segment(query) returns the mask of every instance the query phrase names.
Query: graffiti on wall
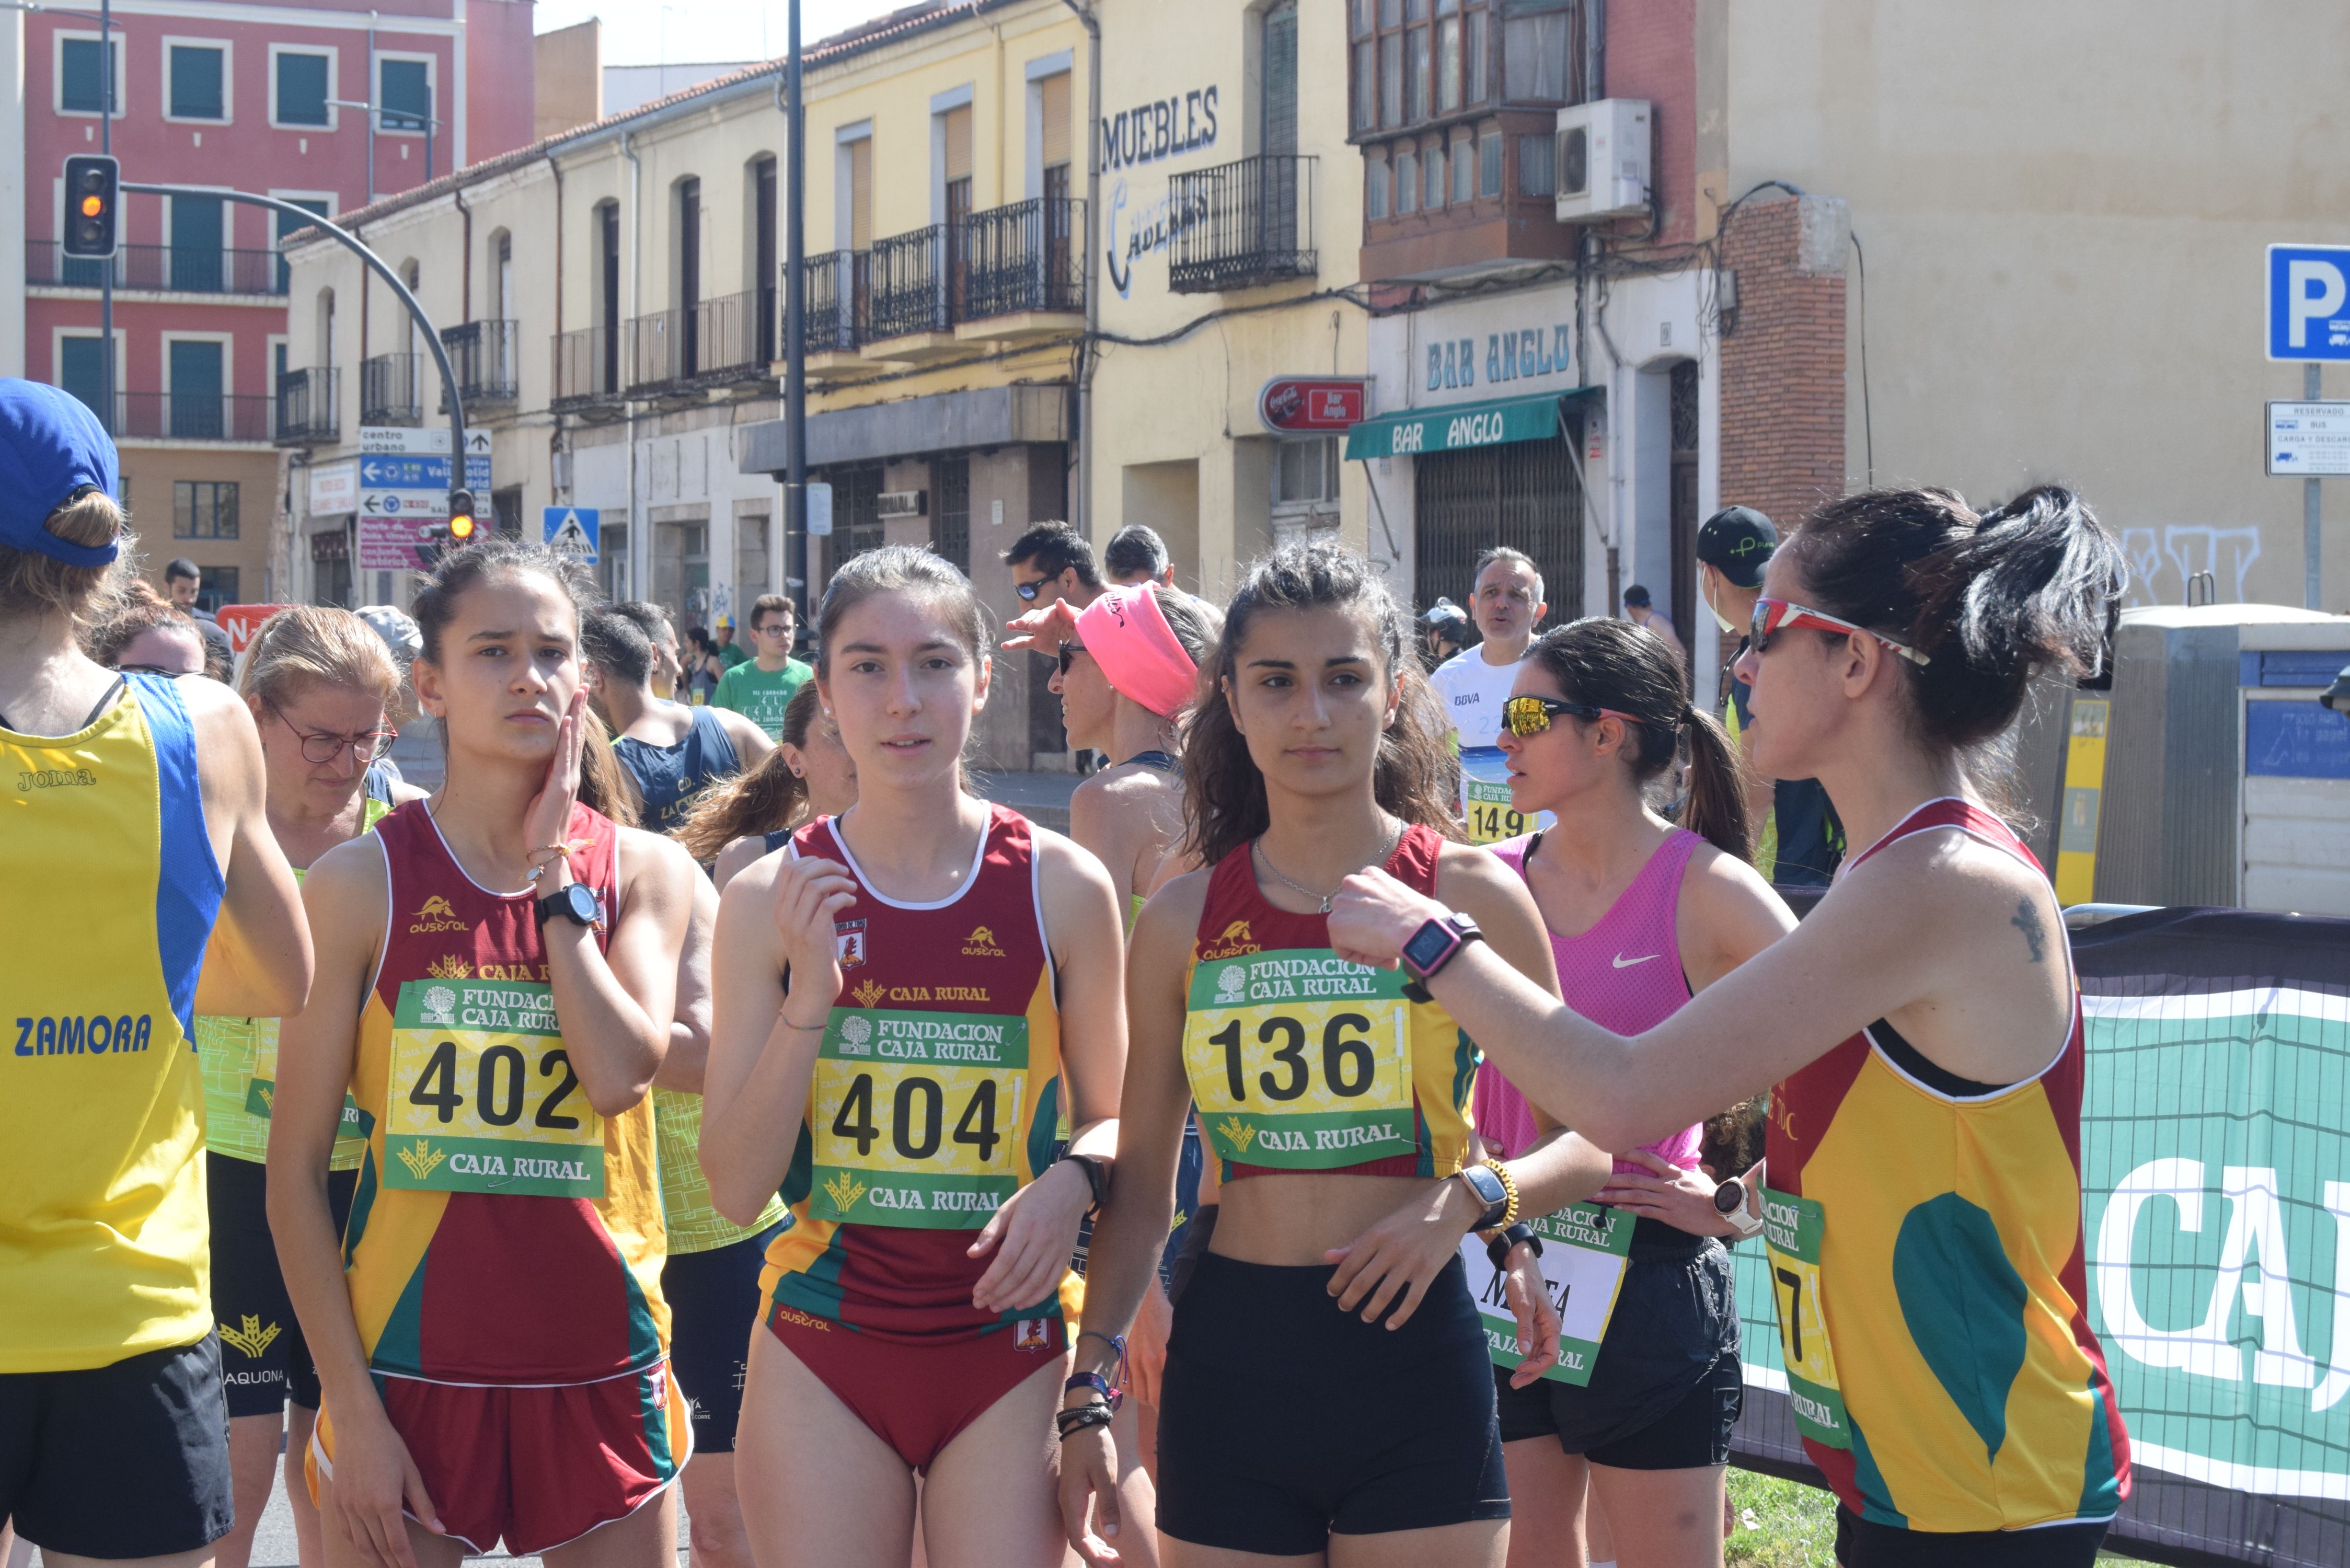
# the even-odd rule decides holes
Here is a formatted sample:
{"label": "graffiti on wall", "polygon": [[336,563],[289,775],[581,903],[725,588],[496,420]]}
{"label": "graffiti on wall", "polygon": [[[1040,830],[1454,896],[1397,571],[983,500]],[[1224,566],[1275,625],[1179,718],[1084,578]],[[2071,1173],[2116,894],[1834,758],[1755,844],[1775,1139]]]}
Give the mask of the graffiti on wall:
{"label": "graffiti on wall", "polygon": [[2129,563],[2131,580],[2126,604],[2130,607],[2186,603],[2188,581],[2198,574],[2210,572],[2223,598],[2245,603],[2248,572],[2262,552],[2260,531],[2252,526],[2222,527],[2210,524],[2168,525],[2159,532],[2148,527],[2126,528],[2120,539]]}

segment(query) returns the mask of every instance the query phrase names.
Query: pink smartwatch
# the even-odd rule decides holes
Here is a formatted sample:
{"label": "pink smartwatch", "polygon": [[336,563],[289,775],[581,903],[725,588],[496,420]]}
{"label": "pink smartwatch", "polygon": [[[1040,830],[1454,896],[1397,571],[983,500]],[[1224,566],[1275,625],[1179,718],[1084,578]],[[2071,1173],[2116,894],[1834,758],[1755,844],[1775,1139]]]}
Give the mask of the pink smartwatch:
{"label": "pink smartwatch", "polygon": [[1437,973],[1469,942],[1484,940],[1482,930],[1471,916],[1454,911],[1441,918],[1427,919],[1399,950],[1402,967],[1412,978],[1402,987],[1406,996],[1417,1002],[1433,1000],[1424,983]]}

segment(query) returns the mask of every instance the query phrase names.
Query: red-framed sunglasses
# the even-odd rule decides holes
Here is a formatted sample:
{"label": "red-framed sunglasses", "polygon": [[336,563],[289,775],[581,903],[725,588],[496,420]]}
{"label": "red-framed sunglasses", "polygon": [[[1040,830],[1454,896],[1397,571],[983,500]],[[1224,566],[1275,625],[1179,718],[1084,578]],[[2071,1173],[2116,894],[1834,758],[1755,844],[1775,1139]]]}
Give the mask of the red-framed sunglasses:
{"label": "red-framed sunglasses", "polygon": [[1929,656],[1865,627],[1801,605],[1766,597],[1756,599],[1750,625],[1750,645],[1757,654],[1766,652],[1773,637],[1782,630],[1807,628],[1873,639],[1895,653],[1923,668],[1929,662]]}

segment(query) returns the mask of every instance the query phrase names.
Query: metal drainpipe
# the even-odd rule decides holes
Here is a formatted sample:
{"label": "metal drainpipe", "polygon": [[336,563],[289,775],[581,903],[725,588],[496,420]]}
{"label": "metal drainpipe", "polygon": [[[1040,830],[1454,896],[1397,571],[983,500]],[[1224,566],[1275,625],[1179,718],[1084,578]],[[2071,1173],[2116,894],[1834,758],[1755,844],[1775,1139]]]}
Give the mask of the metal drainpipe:
{"label": "metal drainpipe", "polygon": [[[545,153],[555,188],[555,231],[554,342],[559,343],[563,335],[564,248],[563,244],[563,192],[560,165],[551,149]],[[552,481],[555,457],[563,448],[565,427],[562,417],[557,415],[549,440],[550,471],[549,504],[554,502]],[[551,373],[549,391],[550,401],[555,393]],[[551,351],[549,368],[553,371],[553,355]],[[519,381],[519,366],[515,375]]]}
{"label": "metal drainpipe", "polygon": [[[367,178],[369,205],[377,200],[377,180],[376,114],[372,109],[367,111],[366,153],[368,168]],[[378,12],[370,10],[368,35],[369,57],[367,70],[369,78],[366,100],[370,106],[378,102],[375,86]]]}
{"label": "metal drainpipe", "polygon": [[[623,399],[628,430],[628,472],[629,500],[631,597],[650,598],[650,529],[648,507],[639,504],[638,493],[638,411],[635,400]],[[630,250],[630,322],[640,314],[641,261],[640,161],[633,145],[634,131],[624,131],[620,142],[621,152],[630,164],[629,195]],[[614,349],[616,363],[620,359],[618,344]]]}
{"label": "metal drainpipe", "polygon": [[1091,404],[1092,385],[1097,355],[1096,344],[1099,327],[1099,298],[1100,123],[1102,93],[1100,24],[1095,10],[1071,0],[1062,3],[1077,16],[1088,35],[1088,175],[1086,235],[1086,307],[1087,340],[1080,353],[1077,395],[1079,430],[1077,504],[1072,508],[1078,531],[1089,536],[1094,482],[1094,421]]}

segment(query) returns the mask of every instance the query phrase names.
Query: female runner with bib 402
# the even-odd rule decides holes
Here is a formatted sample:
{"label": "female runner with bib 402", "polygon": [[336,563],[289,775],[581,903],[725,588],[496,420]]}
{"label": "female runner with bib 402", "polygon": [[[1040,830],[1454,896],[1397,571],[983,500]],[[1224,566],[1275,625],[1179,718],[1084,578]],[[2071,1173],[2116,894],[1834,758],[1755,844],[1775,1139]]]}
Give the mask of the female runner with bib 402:
{"label": "female runner with bib 402", "polygon": [[[446,783],[316,861],[303,887],[320,965],[307,1009],[283,1025],[269,1155],[269,1210],[290,1293],[317,1368],[324,1401],[309,1455],[329,1567],[452,1568],[462,1553],[542,1553],[552,1568],[649,1568],[674,1563],[675,1521],[667,1489],[691,1453],[687,1410],[667,1364],[668,1315],[659,1286],[666,1248],[649,1088],[666,1046],[696,869],[677,845],[613,822],[578,801],[588,712],[577,639],[585,572],[543,547],[494,539],[448,556],[413,602],[424,646],[413,667],[418,699],[446,736]],[[348,1086],[369,1138],[348,1224],[338,1237],[328,1210],[328,1163]]]}
{"label": "female runner with bib 402", "polygon": [[1125,1044],[1118,911],[1107,873],[1074,843],[962,792],[962,753],[990,691],[986,621],[968,580],[929,552],[894,545],[859,556],[834,573],[818,618],[817,683],[857,771],[857,805],[799,828],[787,848],[739,872],[723,894],[713,966],[714,1013],[701,1149],[714,1204],[739,1223],[781,1187],[795,1221],[771,1246],[737,1438],[738,1486],[754,1554],[763,1563],[905,1568],[914,1538],[918,1471],[921,1533],[932,1568],[1058,1564],[1064,1550],[1054,1504],[1051,1412],[1067,1373],[1064,1301],[1077,1286],[1068,1266],[1083,1217],[1109,1189]]}
{"label": "female runner with bib 402", "polygon": [[[1205,864],[1155,893],[1135,928],[1128,1004],[1134,1051],[1122,1104],[1125,1178],[1095,1230],[1087,1322],[1105,1333],[1130,1320],[1151,1281],[1169,1220],[1185,1114],[1193,1106],[1222,1173],[1222,1219],[1175,1306],[1158,1421],[1160,1556],[1173,1568],[1259,1563],[1501,1568],[1510,1510],[1486,1339],[1458,1251],[1465,1232],[1489,1230],[1519,1314],[1529,1381],[1556,1355],[1557,1335],[1522,1218],[1591,1197],[1607,1178],[1607,1157],[1562,1130],[1507,1166],[1480,1158],[1467,1115],[1480,1053],[1442,1008],[1331,950],[1322,891],[1371,865],[1470,910],[1503,957],[1545,991],[1556,985],[1538,913],[1522,883],[1490,855],[1451,840],[1456,775],[1440,712],[1410,651],[1410,625],[1360,557],[1331,545],[1285,546],[1254,566],[1230,607],[1212,695],[1191,721],[1183,760],[1192,844]],[[1107,1403],[1079,1380],[1114,1376],[1118,1355],[1090,1331],[1080,1342],[1062,1417],[1062,1506],[1069,1543],[1092,1563],[1117,1561],[1116,1465]]]}
{"label": "female runner with bib 402", "polygon": [[[1966,753],[2012,723],[2035,670],[2095,670],[2125,567],[2118,545],[2069,491],[2042,486],[1980,516],[1946,490],[1871,491],[1833,502],[1804,523],[1770,561],[1738,673],[1752,685],[1755,766],[1768,777],[1819,779],[1860,853],[1797,929],[1629,1039],[1583,1018],[1474,950],[1452,959],[1428,984],[1482,1038],[1528,1100],[1617,1149],[1641,1145],[1769,1085],[1766,1189],[1760,1194],[1794,1411],[1808,1453],[1838,1494],[1837,1557],[1850,1568],[2087,1568],[2129,1484],[2128,1444],[2087,1309],[2078,1157],[2085,1030],[2064,925],[2047,877],[1970,779]],[[1372,873],[1349,880],[1331,921],[1340,949],[1370,962],[1412,962],[1416,934],[1448,912],[1420,891]]]}

